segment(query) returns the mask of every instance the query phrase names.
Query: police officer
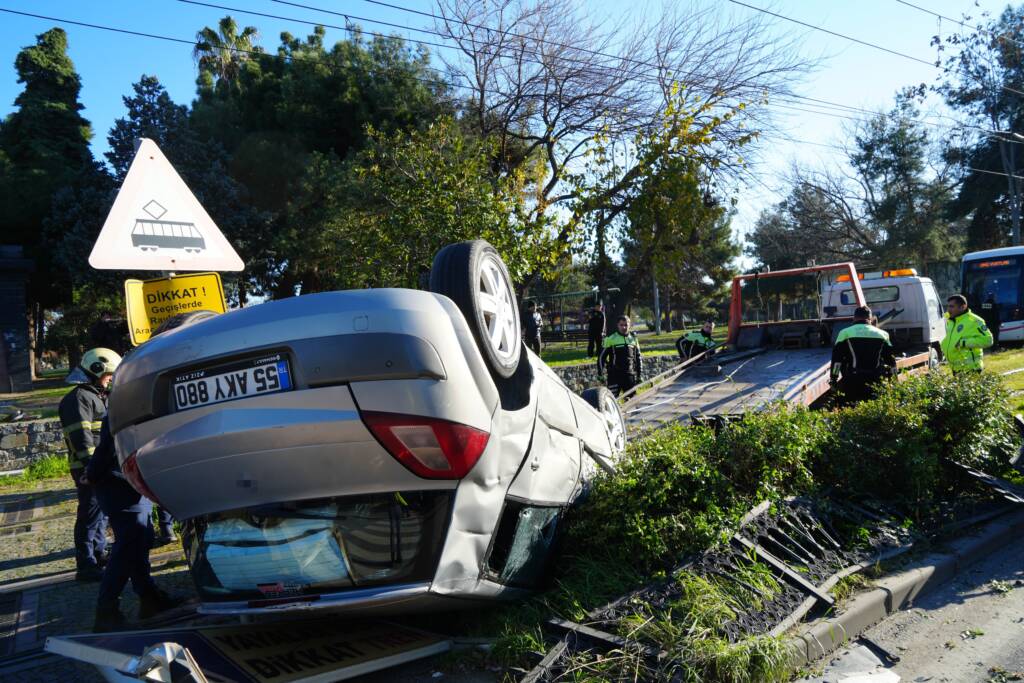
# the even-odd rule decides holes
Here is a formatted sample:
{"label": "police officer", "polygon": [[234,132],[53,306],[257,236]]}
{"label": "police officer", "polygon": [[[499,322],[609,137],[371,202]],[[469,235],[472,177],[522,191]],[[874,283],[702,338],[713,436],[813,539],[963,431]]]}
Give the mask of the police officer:
{"label": "police officer", "polygon": [[527,308],[523,318],[523,332],[524,340],[528,347],[534,351],[539,356],[541,352],[541,337],[542,319],[534,301],[527,302]]}
{"label": "police officer", "polygon": [[630,331],[630,319],[623,315],[618,318],[616,332],[605,338],[602,351],[598,358],[598,373],[603,376],[607,370],[607,386],[612,393],[617,396],[632,389],[641,379],[642,361],[636,334]]}
{"label": "police officer", "polygon": [[593,307],[587,323],[588,329],[588,341],[587,352],[588,358],[601,353],[606,330],[606,322],[603,305]]}
{"label": "police officer", "polygon": [[103,418],[100,437],[95,452],[86,469],[86,479],[94,486],[99,504],[106,515],[114,532],[114,542],[99,588],[94,628],[95,633],[116,630],[125,624],[125,619],[119,608],[120,595],[129,580],[140,601],[139,618],[144,620],[182,603],[182,599],[173,597],[157,587],[150,573],[149,553],[154,539],[152,502],[136,491],[124,476],[116,455],[114,442],[109,430],[108,419]]}
{"label": "police officer", "polygon": [[711,338],[715,327],[715,323],[709,320],[704,323],[700,330],[691,331],[678,339],[676,343],[677,352],[679,356],[680,360],[684,361],[696,355],[712,349],[717,345]]}
{"label": "police officer", "polygon": [[76,568],[76,580],[84,582],[98,582],[102,575],[102,567],[106,560],[106,536],[107,520],[100,508],[93,487],[83,481],[83,473],[97,445],[102,420],[107,411],[107,394],[113,374],[121,360],[117,353],[107,348],[92,348],[84,354],[78,367],[68,377],[67,382],[81,382],[61,400],[58,411],[68,452],[70,473],[75,485],[78,502],[74,533]]}
{"label": "police officer", "polygon": [[890,376],[895,373],[895,357],[888,333],[872,324],[872,311],[867,307],[857,307],[854,312],[854,324],[840,331],[833,349],[831,374],[833,382],[841,376],[838,386],[844,402],[850,403],[870,398],[875,384],[885,377]]}
{"label": "police officer", "polygon": [[941,344],[941,350],[953,373],[968,372],[980,372],[983,367],[983,349],[991,347],[994,341],[993,335],[983,319],[968,309],[967,301],[964,296],[957,294],[949,297],[947,301],[946,326],[946,335]]}

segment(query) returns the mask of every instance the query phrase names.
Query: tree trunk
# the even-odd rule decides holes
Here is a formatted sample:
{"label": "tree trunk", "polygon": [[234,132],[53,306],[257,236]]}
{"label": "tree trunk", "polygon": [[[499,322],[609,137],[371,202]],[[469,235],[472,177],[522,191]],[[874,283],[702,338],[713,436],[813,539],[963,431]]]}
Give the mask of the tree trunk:
{"label": "tree trunk", "polygon": [[27,309],[27,314],[28,350],[28,359],[31,381],[37,380],[36,371],[36,340],[37,320],[36,318],[37,304],[33,302]]}

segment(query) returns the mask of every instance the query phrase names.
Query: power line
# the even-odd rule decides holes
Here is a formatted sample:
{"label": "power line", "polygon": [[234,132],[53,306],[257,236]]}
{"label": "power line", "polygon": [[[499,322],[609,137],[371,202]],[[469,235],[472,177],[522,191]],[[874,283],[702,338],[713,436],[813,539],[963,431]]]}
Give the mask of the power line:
{"label": "power line", "polygon": [[932,67],[936,66],[932,62],[873,43],[827,29],[823,27],[792,18],[763,8],[748,4],[739,0],[728,0],[729,2],[793,23],[859,44],[879,50]]}
{"label": "power line", "polygon": [[[584,53],[602,56],[625,62],[657,69],[663,68],[657,64],[636,59],[564,44],[557,42],[533,37],[511,31],[499,29],[459,19],[451,19],[431,13],[380,0],[362,0],[365,2],[434,19],[494,32],[500,35],[514,37],[544,45],[551,45],[575,50]],[[926,118],[902,117],[884,112],[873,111],[851,105],[795,94],[788,94],[783,97],[802,100],[825,106],[863,114],[873,117],[882,116],[898,120],[903,118],[946,131],[954,129],[955,126],[944,125],[930,121]],[[343,17],[347,19],[353,18],[363,21],[429,34],[448,40],[453,40],[451,36],[428,29],[409,27],[365,17],[356,17],[350,14],[317,7],[288,0],[270,0],[276,3]],[[956,122],[964,127],[989,134],[1000,133],[969,124]],[[1006,138],[998,138],[1006,142],[1024,145],[1024,141]],[[451,49],[452,45],[439,45],[435,43],[424,42],[424,44]],[[192,4],[207,4],[191,0],[178,0]],[[661,84],[648,76],[645,80],[656,85]],[[534,62],[539,63],[536,59],[536,54],[526,50],[523,54],[529,54],[535,57]],[[781,106],[770,101],[767,106],[772,107]],[[580,62],[567,56],[566,61]],[[754,9],[758,9],[738,1],[738,3]],[[805,110],[809,113],[830,114]],[[234,10],[223,8],[232,11],[248,12],[246,10]],[[929,62],[924,62],[930,66],[936,66]],[[853,120],[857,120],[847,117],[838,117]],[[684,75],[693,75],[692,71]],[[774,16],[784,17],[768,12]],[[873,47],[883,47],[868,44]],[[621,71],[619,66],[615,71]],[[835,34],[845,38],[842,34]],[[901,53],[893,53],[905,56]]]}
{"label": "power line", "polygon": [[[745,7],[799,25],[875,49],[941,70],[941,65],[873,43],[827,29],[823,27],[770,11],[766,9],[745,3],[740,0],[727,0],[731,3]],[[1005,85],[999,85],[1001,89],[1019,95],[1024,95],[1024,91],[1017,90]]]}

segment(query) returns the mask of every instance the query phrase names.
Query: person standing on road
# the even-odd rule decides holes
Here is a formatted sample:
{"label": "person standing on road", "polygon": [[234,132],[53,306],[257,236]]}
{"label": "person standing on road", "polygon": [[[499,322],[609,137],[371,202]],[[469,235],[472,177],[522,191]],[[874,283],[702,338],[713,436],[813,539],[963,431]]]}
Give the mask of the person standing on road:
{"label": "person standing on road", "polygon": [[606,328],[606,320],[603,305],[594,306],[590,314],[588,322],[588,343],[587,352],[588,358],[600,354],[602,351]]}
{"label": "person standing on road", "polygon": [[94,454],[86,469],[85,477],[95,488],[98,501],[114,532],[114,543],[100,583],[93,632],[106,632],[116,630],[126,623],[119,606],[120,595],[129,580],[140,601],[139,619],[144,620],[181,604],[183,600],[172,596],[158,588],[151,575],[149,554],[154,538],[152,502],[140,494],[126,479],[116,456],[115,445],[105,416],[102,422],[100,438]]}
{"label": "person standing on road", "polygon": [[691,331],[678,339],[676,343],[677,352],[681,361],[684,361],[696,355],[713,349],[717,344],[713,341],[712,337],[715,326],[713,321],[708,320],[703,325],[700,330]]}
{"label": "person standing on road", "polygon": [[598,372],[601,377],[607,372],[607,387],[616,396],[628,391],[639,383],[642,370],[642,360],[636,335],[630,331],[630,319],[624,315],[618,318],[616,332],[605,338],[602,351],[598,357]]}
{"label": "person standing on road", "polygon": [[842,403],[852,403],[872,397],[876,384],[895,373],[895,357],[888,333],[872,324],[873,316],[869,307],[857,307],[853,314],[854,324],[840,331],[837,337],[832,354],[831,379],[834,385],[837,381]]}
{"label": "person standing on road", "polygon": [[107,348],[92,348],[84,354],[79,365],[69,376],[67,382],[78,383],[60,402],[58,411],[68,452],[70,474],[75,485],[78,503],[73,535],[75,548],[76,580],[84,582],[100,581],[106,558],[106,536],[107,520],[99,505],[93,487],[83,481],[83,473],[98,444],[101,422],[107,411],[107,395],[114,372],[122,359],[117,353]]}
{"label": "person standing on road", "polygon": [[523,332],[524,340],[529,348],[531,349],[539,356],[541,352],[541,330],[543,321],[540,314],[536,309],[536,303],[533,301],[529,301],[523,321]]}
{"label": "person standing on road", "polygon": [[983,319],[969,310],[966,298],[962,295],[951,295],[947,300],[946,327],[946,335],[941,344],[942,353],[954,374],[967,371],[980,372],[983,368],[983,349],[991,347],[994,342],[993,334]]}

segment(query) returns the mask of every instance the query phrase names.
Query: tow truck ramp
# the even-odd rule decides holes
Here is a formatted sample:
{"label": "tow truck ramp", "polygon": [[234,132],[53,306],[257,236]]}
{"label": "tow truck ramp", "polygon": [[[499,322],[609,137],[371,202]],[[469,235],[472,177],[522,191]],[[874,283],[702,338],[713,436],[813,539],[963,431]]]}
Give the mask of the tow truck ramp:
{"label": "tow truck ramp", "polygon": [[137,681],[159,681],[165,683],[323,683],[344,680],[451,650],[451,640],[416,629],[384,621],[346,622],[335,619],[320,619],[208,627],[186,626],[154,630],[52,637],[46,641],[45,651],[94,665],[110,683]]}

